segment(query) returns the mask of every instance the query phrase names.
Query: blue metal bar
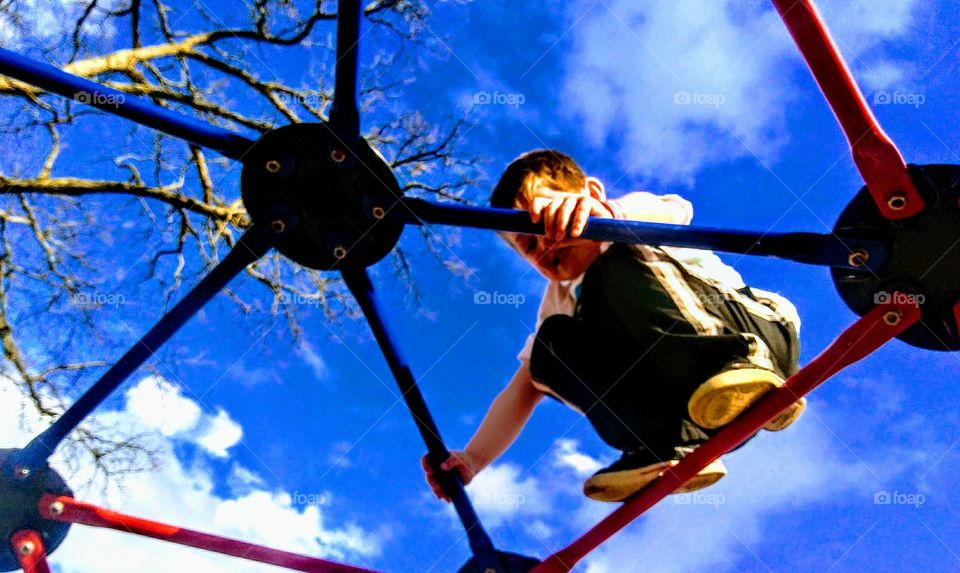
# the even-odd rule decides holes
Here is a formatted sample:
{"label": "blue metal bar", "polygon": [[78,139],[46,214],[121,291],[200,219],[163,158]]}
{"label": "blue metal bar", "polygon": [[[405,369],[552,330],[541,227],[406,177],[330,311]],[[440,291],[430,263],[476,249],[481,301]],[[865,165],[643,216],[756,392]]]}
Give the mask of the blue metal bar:
{"label": "blue metal bar", "polygon": [[337,55],[334,97],[329,120],[334,132],[348,145],[359,137],[360,122],[357,101],[357,80],[360,24],[362,11],[359,0],[339,0],[338,5],[337,28]]}
{"label": "blue metal bar", "polygon": [[[886,258],[886,248],[882,242],[857,237],[810,233],[762,233],[600,218],[590,217],[581,238],[592,240],[706,249],[756,256],[776,257],[807,264],[846,268],[860,268],[879,269]],[[543,235],[543,224],[532,224],[528,212],[511,209],[486,208],[449,204],[440,204],[414,198],[402,198],[402,204],[389,209],[388,216],[408,224],[438,224],[487,229],[508,232]],[[863,251],[858,258],[850,258],[858,251]]]}
{"label": "blue metal bar", "polygon": [[[436,468],[450,456],[411,371],[392,338],[379,310],[371,281],[364,268],[343,270],[342,275],[348,287],[358,302],[385,357],[428,450],[428,459]],[[442,487],[451,499],[468,536],[470,546],[481,571],[502,572],[494,545],[481,523],[466,493],[460,475],[454,471],[438,472]]]}
{"label": "blue metal bar", "polygon": [[227,256],[115,363],[112,367],[48,428],[36,437],[8,463],[7,471],[19,466],[18,475],[27,475],[31,468],[40,467],[66,437],[130,375],[148,359],[180,328],[239,273],[250,264],[263,256],[299,222],[294,210],[278,209],[271,225],[256,225],[242,236]]}
{"label": "blue metal bar", "polygon": [[254,141],[239,134],[160,107],[142,98],[132,96],[81,77],[63,71],[49,64],[38,62],[9,50],[0,48],[0,73],[40,88],[125,118],[207,148],[217,151],[230,158],[240,160],[253,145]]}

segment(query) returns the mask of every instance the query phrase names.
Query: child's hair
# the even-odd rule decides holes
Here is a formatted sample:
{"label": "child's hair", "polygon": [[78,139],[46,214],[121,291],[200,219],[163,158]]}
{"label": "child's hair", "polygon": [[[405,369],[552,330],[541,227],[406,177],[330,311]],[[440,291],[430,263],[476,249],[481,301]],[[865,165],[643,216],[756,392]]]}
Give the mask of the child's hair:
{"label": "child's hair", "polygon": [[498,208],[513,208],[518,193],[524,188],[539,183],[558,189],[580,189],[585,184],[586,174],[570,156],[556,150],[543,149],[526,152],[510,163],[500,178],[490,197],[490,206]]}

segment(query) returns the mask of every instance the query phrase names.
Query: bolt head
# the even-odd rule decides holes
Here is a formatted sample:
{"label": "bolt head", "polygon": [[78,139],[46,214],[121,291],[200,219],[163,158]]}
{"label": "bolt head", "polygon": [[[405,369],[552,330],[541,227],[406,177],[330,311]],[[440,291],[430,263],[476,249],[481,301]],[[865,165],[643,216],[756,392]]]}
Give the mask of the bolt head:
{"label": "bolt head", "polygon": [[268,160],[265,164],[265,168],[268,172],[272,173],[276,173],[280,170],[282,166],[280,162],[276,160]]}
{"label": "bolt head", "polygon": [[902,316],[900,312],[896,310],[892,310],[884,313],[883,319],[886,324],[890,326],[895,326],[901,322]]}
{"label": "bolt head", "polygon": [[898,211],[902,210],[906,208],[908,203],[906,195],[902,193],[894,193],[889,196],[887,201],[887,205],[891,210]]}
{"label": "bolt head", "polygon": [[18,465],[14,469],[14,474],[16,478],[21,479],[25,479],[30,476],[31,472],[30,468],[23,466]]}
{"label": "bolt head", "polygon": [[331,152],[330,158],[336,163],[341,163],[345,161],[347,157],[346,152],[342,149],[338,148],[334,148]]}
{"label": "bolt head", "polygon": [[34,552],[36,548],[34,543],[30,541],[25,541],[18,546],[18,550],[20,554],[25,556],[30,555]]}
{"label": "bolt head", "polygon": [[282,233],[285,229],[285,221],[277,219],[271,222],[271,229],[276,233]]}
{"label": "bolt head", "polygon": [[64,505],[61,501],[56,501],[51,503],[48,509],[51,515],[58,516],[62,514],[64,510]]}
{"label": "bolt head", "polygon": [[868,262],[870,257],[869,252],[863,249],[858,249],[852,252],[851,252],[848,259],[848,263],[853,267],[862,267]]}
{"label": "bolt head", "polygon": [[346,257],[348,250],[342,245],[338,245],[334,248],[333,253],[334,257],[338,259],[342,259]]}
{"label": "bolt head", "polygon": [[385,215],[385,210],[380,206],[374,206],[372,210],[372,213],[375,219],[382,219]]}

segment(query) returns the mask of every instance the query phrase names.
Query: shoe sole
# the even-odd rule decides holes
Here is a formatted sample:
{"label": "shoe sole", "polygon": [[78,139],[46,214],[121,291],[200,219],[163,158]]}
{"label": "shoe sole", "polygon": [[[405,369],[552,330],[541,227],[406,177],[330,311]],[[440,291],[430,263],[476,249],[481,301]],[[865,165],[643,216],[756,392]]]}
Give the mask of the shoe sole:
{"label": "shoe sole", "polygon": [[[757,368],[745,368],[725,372],[712,377],[700,386],[691,397],[688,403],[688,410],[692,421],[703,428],[716,429],[731,422],[768,392],[783,385],[782,379],[771,371]],[[771,431],[781,431],[796,421],[805,409],[806,400],[801,398],[765,425],[764,429]]]}
{"label": "shoe sole", "polygon": [[[614,502],[623,501],[636,493],[652,482],[678,463],[675,459],[643,468],[606,473],[593,476],[585,482],[583,490],[586,496],[597,501]],[[690,480],[673,492],[680,494],[695,491],[712,485],[726,475],[726,468],[722,461],[718,459],[713,461]]]}

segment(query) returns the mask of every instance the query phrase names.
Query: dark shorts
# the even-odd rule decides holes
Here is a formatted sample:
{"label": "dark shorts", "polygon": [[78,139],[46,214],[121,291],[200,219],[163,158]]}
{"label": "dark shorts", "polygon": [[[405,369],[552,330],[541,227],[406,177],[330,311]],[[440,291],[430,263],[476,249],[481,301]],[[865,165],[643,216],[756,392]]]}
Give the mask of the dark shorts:
{"label": "dark shorts", "polygon": [[626,451],[640,447],[667,452],[678,444],[705,439],[708,434],[689,422],[686,405],[695,388],[733,361],[748,361],[773,370],[785,377],[796,371],[799,348],[795,327],[769,304],[756,299],[748,288],[737,291],[700,279],[661,250],[648,247],[638,249],[615,243],[585,272],[574,316],[558,315],[545,318],[538,331],[531,358],[531,373],[538,388],[585,414],[602,439],[615,448]]}

